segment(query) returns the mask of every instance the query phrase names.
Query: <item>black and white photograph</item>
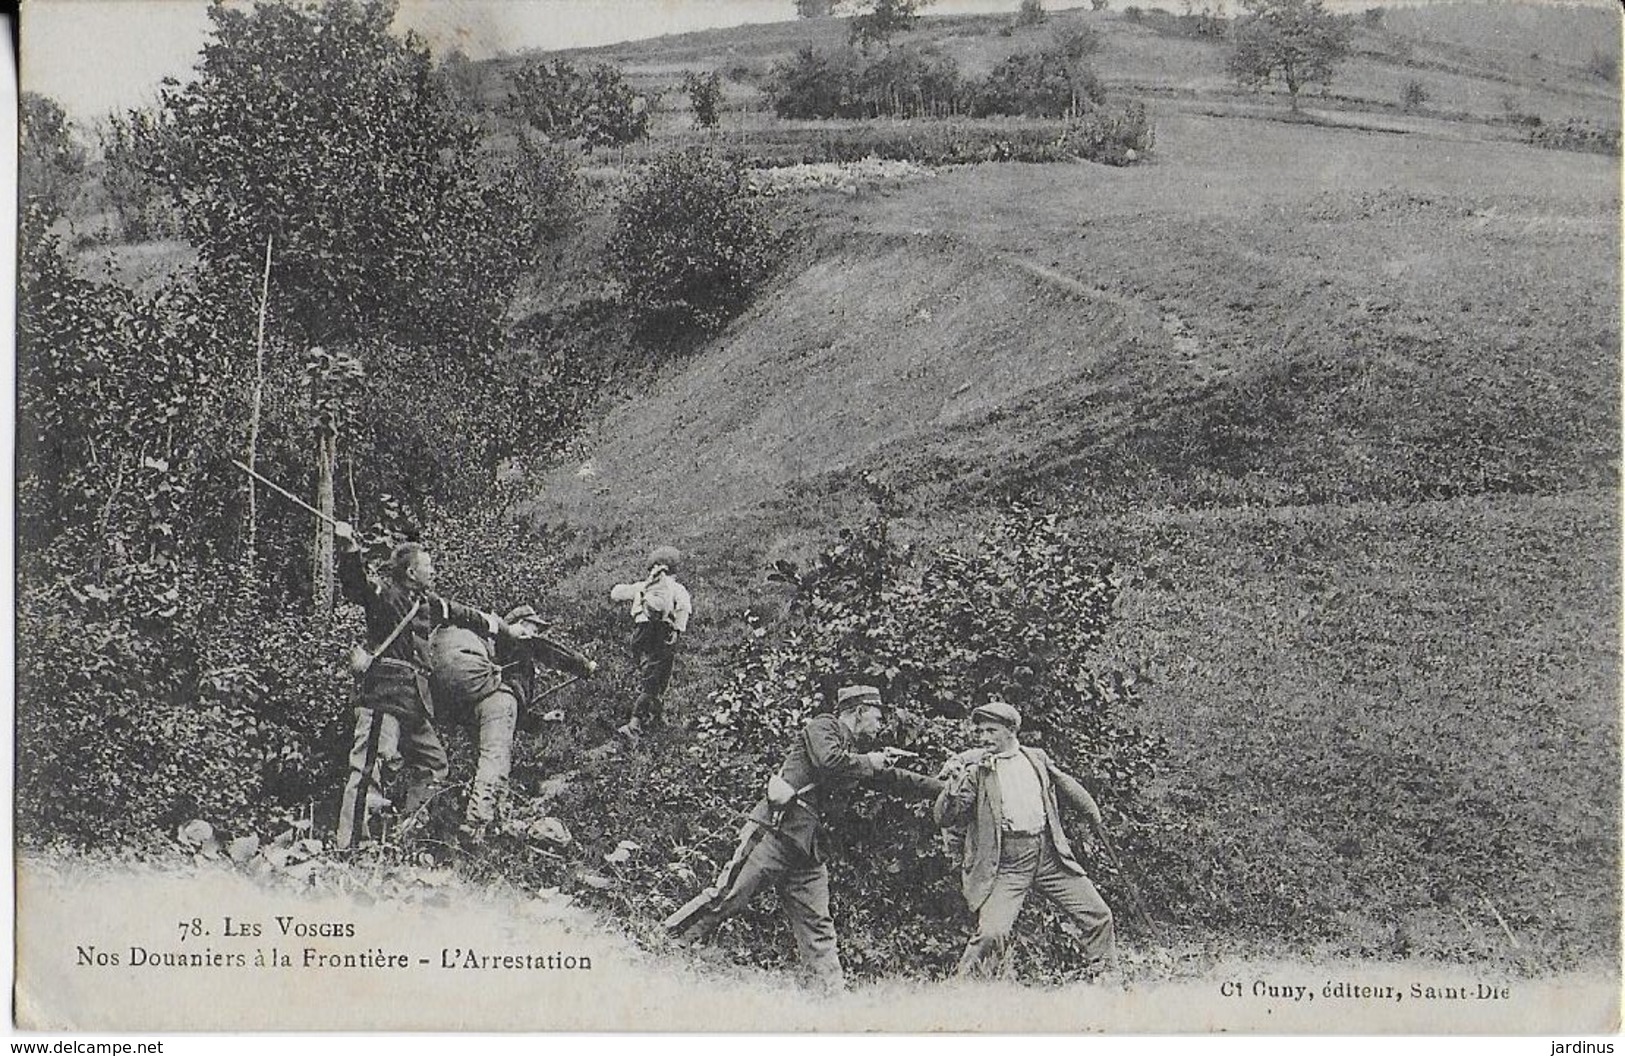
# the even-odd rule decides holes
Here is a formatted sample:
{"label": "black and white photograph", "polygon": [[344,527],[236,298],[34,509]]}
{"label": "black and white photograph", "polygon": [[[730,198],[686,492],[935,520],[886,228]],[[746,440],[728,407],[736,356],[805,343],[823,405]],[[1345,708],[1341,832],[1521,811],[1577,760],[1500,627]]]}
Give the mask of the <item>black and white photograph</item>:
{"label": "black and white photograph", "polygon": [[1612,1052],[1621,1008],[1621,22],[1615,0],[23,0],[18,26],[13,513],[14,1036],[190,1033],[1316,1035],[1526,1036],[1535,1056]]}

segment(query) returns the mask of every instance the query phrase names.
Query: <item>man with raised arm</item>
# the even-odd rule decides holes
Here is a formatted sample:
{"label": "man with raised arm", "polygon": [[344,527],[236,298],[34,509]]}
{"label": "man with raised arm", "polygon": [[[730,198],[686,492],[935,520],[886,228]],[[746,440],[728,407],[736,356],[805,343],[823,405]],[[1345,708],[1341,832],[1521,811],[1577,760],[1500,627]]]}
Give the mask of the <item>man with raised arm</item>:
{"label": "man with raised arm", "polygon": [[337,826],[336,846],[344,850],[365,837],[370,788],[378,791],[381,802],[383,770],[407,769],[407,787],[401,812],[410,819],[428,800],[434,785],[446,776],[448,764],[445,750],[432,725],[426,671],[413,640],[414,634],[426,636],[434,627],[449,624],[478,630],[501,639],[525,640],[532,633],[522,625],[513,628],[493,614],[441,598],[434,593],[435,570],[429,552],[420,544],[407,541],[394,547],[384,576],[369,576],[352,526],[338,521],[333,532],[339,542],[338,575],[344,599],[364,608],[367,644],[348,773]]}

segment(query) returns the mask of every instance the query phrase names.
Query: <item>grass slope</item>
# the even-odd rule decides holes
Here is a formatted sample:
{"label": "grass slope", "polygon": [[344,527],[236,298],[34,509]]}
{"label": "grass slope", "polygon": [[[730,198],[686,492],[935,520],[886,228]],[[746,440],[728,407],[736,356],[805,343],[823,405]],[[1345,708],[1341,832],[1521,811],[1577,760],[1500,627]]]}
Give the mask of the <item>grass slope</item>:
{"label": "grass slope", "polygon": [[858,514],[860,474],[877,471],[905,493],[921,540],[953,540],[1003,498],[1052,496],[1073,506],[1079,538],[1135,576],[1114,654],[1151,672],[1143,720],[1168,737],[1175,759],[1163,794],[1222,855],[1176,880],[1210,899],[1213,920],[1274,921],[1264,929],[1364,955],[1505,958],[1530,971],[1617,956],[1618,214],[1616,161],[1457,136],[1377,133],[1231,117],[1164,116],[1155,164],[1138,168],[996,165],[949,171],[884,192],[815,199],[822,233],[800,267],[701,357],[668,369],[639,400],[608,410],[585,443],[585,460],[546,479],[529,511],[574,557],[563,592],[590,598],[659,538],[687,547],[701,612],[678,706],[693,709],[725,663],[741,609],[777,604],[760,575],[769,559],[800,556]]}

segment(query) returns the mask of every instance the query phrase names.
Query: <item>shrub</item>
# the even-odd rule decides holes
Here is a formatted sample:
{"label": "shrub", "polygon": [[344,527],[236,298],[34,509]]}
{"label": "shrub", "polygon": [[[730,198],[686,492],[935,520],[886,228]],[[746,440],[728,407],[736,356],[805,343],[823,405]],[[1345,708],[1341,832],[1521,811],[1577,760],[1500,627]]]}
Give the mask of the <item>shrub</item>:
{"label": "shrub", "polygon": [[620,205],[609,247],[610,268],[646,337],[675,338],[691,333],[710,334],[744,309],[777,263],[781,244],[760,202],[747,185],[740,165],[704,151],[684,151],[660,155]]}
{"label": "shrub", "polygon": [[1618,56],[1600,48],[1593,48],[1586,64],[1586,71],[1596,79],[1606,84],[1613,84],[1618,82],[1620,75],[1620,60]]}
{"label": "shrub", "polygon": [[721,100],[721,75],[714,71],[704,75],[690,70],[684,77],[684,89],[689,97],[696,128],[713,128],[719,124],[719,108]]}
{"label": "shrub", "polygon": [[595,63],[584,72],[566,59],[556,59],[550,64],[536,59],[515,73],[508,101],[509,110],[554,140],[580,140],[589,151],[598,146],[612,146],[633,142],[646,137],[654,101],[634,92],[619,69],[606,63]]}
{"label": "shrub", "polygon": [[1139,102],[1131,102],[1119,107],[1106,107],[1092,110],[1075,119],[1067,128],[1067,145],[1079,158],[1117,166],[1131,164],[1147,156],[1154,146],[1154,130],[1147,108]]}
{"label": "shrub", "polygon": [[1419,109],[1427,102],[1429,97],[1425,88],[1419,80],[1412,79],[1406,82],[1401,91],[1400,100],[1403,107],[1407,112]]}
{"label": "shrub", "polygon": [[775,113],[780,117],[802,119],[858,116],[859,110],[856,95],[856,56],[849,51],[827,53],[805,46],[788,59],[775,64],[768,75],[766,90]]}
{"label": "shrub", "polygon": [[1088,30],[1078,27],[1065,34],[1058,34],[1055,40],[1041,49],[1015,53],[996,66],[974,93],[973,110],[978,116],[1003,115],[1038,117],[1057,117],[1078,112],[1103,100],[1106,92],[1097,76],[1083,64],[1083,60],[1098,44],[1098,38]]}
{"label": "shrub", "polygon": [[1124,8],[1125,18],[1132,23],[1140,23],[1143,18],[1143,10],[1139,7],[1134,5],[1130,5]]}
{"label": "shrub", "polygon": [[1110,0],[1090,0],[1090,9],[1093,11],[1103,11],[1108,9],[1110,4]]}
{"label": "shrub", "polygon": [[775,111],[781,118],[825,118],[874,116],[919,116],[929,113],[943,114],[957,109],[962,89],[958,69],[952,60],[936,52],[898,46],[873,60],[865,61],[849,49],[828,54],[806,47],[773,68],[766,87]]}
{"label": "shrub", "polygon": [[1047,20],[1048,14],[1041,0],[1021,0],[1015,22],[1017,27],[1024,28],[1040,24]]}
{"label": "shrub", "polygon": [[1566,150],[1618,156],[1621,149],[1621,133],[1619,129],[1599,126],[1584,119],[1568,119],[1560,125],[1537,125],[1528,132],[1527,139],[1532,144],[1550,149]]}

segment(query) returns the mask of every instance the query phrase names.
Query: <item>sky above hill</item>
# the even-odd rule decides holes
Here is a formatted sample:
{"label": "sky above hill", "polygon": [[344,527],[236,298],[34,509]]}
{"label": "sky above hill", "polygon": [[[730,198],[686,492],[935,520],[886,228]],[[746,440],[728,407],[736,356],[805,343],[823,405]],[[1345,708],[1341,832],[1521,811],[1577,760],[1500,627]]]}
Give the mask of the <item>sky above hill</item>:
{"label": "sky above hill", "polygon": [[[206,0],[23,0],[21,87],[56,98],[80,122],[92,121],[111,111],[156,103],[158,82],[165,76],[186,77],[209,30]],[[703,29],[784,20],[794,16],[793,0],[401,0],[396,27],[420,32],[440,54],[459,47],[474,59],[523,50],[580,47]],[[1019,0],[933,0],[929,14],[1013,12]],[[1330,0],[1329,7],[1359,10],[1378,0]],[[1181,11],[1181,0],[1141,0],[1141,6],[1162,6]],[[1052,10],[1081,4],[1082,0],[1051,0]]]}

